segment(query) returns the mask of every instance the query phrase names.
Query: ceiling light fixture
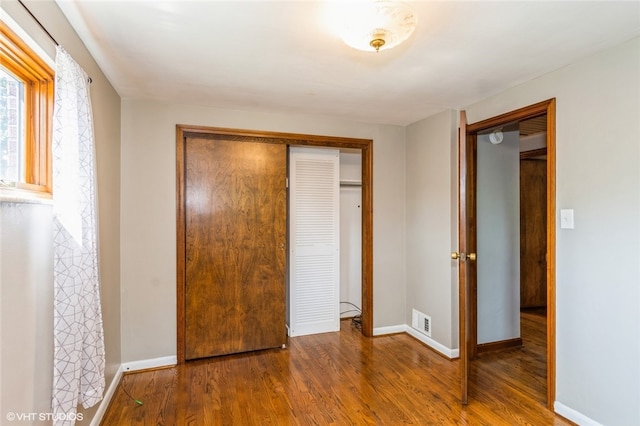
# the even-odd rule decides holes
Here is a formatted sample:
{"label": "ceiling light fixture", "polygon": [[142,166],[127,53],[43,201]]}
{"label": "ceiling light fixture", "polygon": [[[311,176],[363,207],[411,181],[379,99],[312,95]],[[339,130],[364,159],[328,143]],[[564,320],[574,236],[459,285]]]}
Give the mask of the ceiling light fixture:
{"label": "ceiling light fixture", "polygon": [[386,1],[376,0],[363,2],[348,2],[349,8],[342,26],[341,37],[346,44],[358,50],[377,52],[395,47],[409,38],[414,31],[417,23],[417,17],[410,7],[404,3],[396,1]]}
{"label": "ceiling light fixture", "polygon": [[494,129],[489,135],[490,142],[495,145],[501,144],[504,138],[503,132],[503,128],[501,127],[497,127],[499,128]]}

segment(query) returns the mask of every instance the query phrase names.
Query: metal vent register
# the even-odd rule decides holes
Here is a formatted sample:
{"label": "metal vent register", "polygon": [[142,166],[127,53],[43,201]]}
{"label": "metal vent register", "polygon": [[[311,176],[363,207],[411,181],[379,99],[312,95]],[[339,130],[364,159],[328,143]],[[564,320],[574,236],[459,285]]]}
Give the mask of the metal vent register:
{"label": "metal vent register", "polygon": [[413,309],[412,314],[413,312],[412,319],[412,327],[424,334],[431,337],[431,317],[417,310]]}

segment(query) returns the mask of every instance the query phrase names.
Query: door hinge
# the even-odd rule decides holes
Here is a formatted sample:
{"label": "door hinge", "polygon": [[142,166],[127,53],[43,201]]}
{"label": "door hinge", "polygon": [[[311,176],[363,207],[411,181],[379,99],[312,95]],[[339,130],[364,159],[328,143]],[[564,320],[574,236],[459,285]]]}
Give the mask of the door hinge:
{"label": "door hinge", "polygon": [[285,185],[286,188],[289,188],[289,178],[286,178],[285,181],[286,182]]}

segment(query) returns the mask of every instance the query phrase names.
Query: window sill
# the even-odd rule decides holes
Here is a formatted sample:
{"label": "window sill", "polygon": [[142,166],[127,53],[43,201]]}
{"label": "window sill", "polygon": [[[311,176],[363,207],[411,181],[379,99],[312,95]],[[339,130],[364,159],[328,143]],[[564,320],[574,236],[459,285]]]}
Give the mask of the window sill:
{"label": "window sill", "polygon": [[22,189],[8,188],[0,188],[0,203],[21,203],[42,204],[53,205],[52,195],[46,192],[34,191]]}

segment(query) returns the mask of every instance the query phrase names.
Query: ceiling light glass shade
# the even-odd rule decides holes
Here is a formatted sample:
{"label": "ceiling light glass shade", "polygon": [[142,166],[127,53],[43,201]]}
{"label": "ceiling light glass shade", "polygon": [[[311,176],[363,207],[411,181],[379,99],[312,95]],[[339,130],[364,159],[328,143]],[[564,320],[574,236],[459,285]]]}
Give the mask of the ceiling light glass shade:
{"label": "ceiling light glass shade", "polygon": [[346,44],[356,49],[364,51],[375,51],[393,48],[409,38],[414,31],[417,24],[417,17],[410,7],[403,3],[392,1],[368,1],[351,3],[344,20],[342,22],[341,37]]}

